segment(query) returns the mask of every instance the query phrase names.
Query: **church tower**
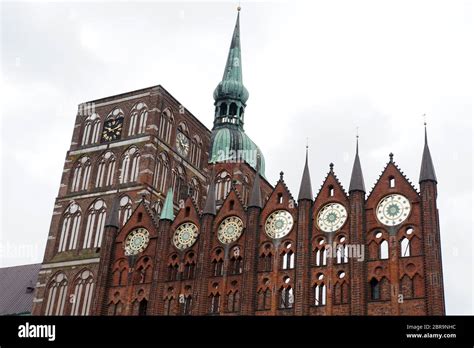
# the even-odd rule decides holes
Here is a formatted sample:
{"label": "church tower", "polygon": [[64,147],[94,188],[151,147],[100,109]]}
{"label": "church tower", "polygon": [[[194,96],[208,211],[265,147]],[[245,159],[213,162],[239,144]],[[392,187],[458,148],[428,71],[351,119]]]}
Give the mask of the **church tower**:
{"label": "church tower", "polygon": [[[217,206],[221,205],[226,195],[230,192],[231,186],[235,186],[245,204],[248,204],[249,196],[257,167],[260,175],[265,178],[265,162],[263,154],[259,148],[244,131],[244,117],[249,93],[243,82],[242,62],[240,36],[240,7],[239,7],[236,21],[222,79],[213,92],[215,111],[210,145],[209,162],[213,166],[216,173],[216,192]],[[270,186],[264,178],[262,183],[265,187],[265,196],[268,196]]]}

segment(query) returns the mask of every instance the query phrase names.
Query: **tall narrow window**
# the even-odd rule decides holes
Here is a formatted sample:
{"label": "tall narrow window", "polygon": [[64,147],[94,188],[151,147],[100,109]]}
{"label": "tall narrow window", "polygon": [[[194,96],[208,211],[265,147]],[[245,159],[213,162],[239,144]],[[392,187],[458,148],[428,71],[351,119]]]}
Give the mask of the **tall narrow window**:
{"label": "tall narrow window", "polygon": [[90,175],[90,159],[87,157],[81,157],[78,161],[74,167],[73,174],[71,189],[71,192],[82,190],[86,190],[88,188],[88,184]]}
{"label": "tall narrow window", "polygon": [[99,141],[100,129],[101,124],[100,119],[97,115],[97,119],[94,121],[92,130],[92,136],[91,143],[94,144],[98,142]]}
{"label": "tall narrow window", "polygon": [[384,240],[380,243],[379,250],[379,255],[380,259],[388,259],[389,256],[388,243],[386,240]]}
{"label": "tall narrow window", "polygon": [[172,297],[168,297],[165,299],[165,303],[164,314],[168,316],[173,314],[174,298]]}
{"label": "tall narrow window", "polygon": [[211,294],[210,299],[211,304],[210,308],[210,312],[214,314],[216,314],[220,312],[220,297],[219,293],[215,294]]}
{"label": "tall narrow window", "polygon": [[280,308],[292,308],[293,306],[294,299],[293,294],[293,289],[289,286],[281,288],[280,293]]}
{"label": "tall narrow window", "polygon": [[141,316],[146,316],[147,314],[148,301],[144,298],[139,302],[138,315]]}
{"label": "tall narrow window", "polygon": [[272,269],[272,253],[270,252],[266,253],[263,253],[260,257],[261,271],[268,272],[270,272]]}
{"label": "tall narrow window", "polygon": [[371,299],[374,300],[380,300],[380,283],[374,278],[372,278],[370,282]]}
{"label": "tall narrow window", "polygon": [[213,266],[213,275],[216,276],[222,276],[223,274],[223,260],[221,259],[217,260],[215,260],[212,262]]}
{"label": "tall narrow window", "polygon": [[95,187],[97,188],[105,186],[110,186],[113,181],[113,177],[115,166],[115,158],[112,152],[108,151],[103,155],[99,159],[97,167],[97,171]]}
{"label": "tall narrow window", "polygon": [[131,215],[132,211],[132,203],[131,199],[127,196],[123,196],[120,200],[119,221],[121,221],[121,225],[123,226],[127,222]]}
{"label": "tall narrow window", "polygon": [[66,210],[63,217],[63,222],[61,228],[61,232],[59,241],[58,252],[69,250],[76,249],[81,220],[81,209],[76,203],[72,203]]}
{"label": "tall narrow window", "polygon": [[85,232],[85,236],[83,244],[83,248],[96,248],[101,246],[106,217],[106,206],[103,200],[99,199],[91,205],[89,209],[88,214]]}
{"label": "tall narrow window", "polygon": [[319,284],[314,287],[314,294],[315,298],[314,302],[315,306],[322,306],[326,305],[326,285],[323,283]]}
{"label": "tall narrow window", "polygon": [[185,296],[181,304],[181,311],[182,315],[189,315],[191,314],[192,302],[192,296],[190,295],[186,295],[188,296]]}
{"label": "tall narrow window", "polygon": [[124,153],[122,161],[122,165],[120,175],[120,179],[121,177],[120,183],[126,183],[136,181],[138,177],[139,171],[139,167],[140,155],[136,147],[131,147]]}
{"label": "tall narrow window", "polygon": [[83,135],[81,145],[87,145],[89,142],[91,129],[92,127],[91,122],[88,120],[87,120],[84,127]]}
{"label": "tall narrow window", "polygon": [[73,298],[71,311],[71,315],[89,315],[90,313],[94,288],[94,283],[93,274],[88,270],[84,270],[78,277],[75,281],[75,286]]}
{"label": "tall narrow window", "polygon": [[85,145],[97,143],[99,138],[100,122],[100,118],[98,114],[94,113],[87,117],[84,123],[84,127],[81,141],[81,145]]}
{"label": "tall narrow window", "polygon": [[227,311],[230,312],[238,312],[240,309],[240,293],[237,291],[232,291],[228,294],[227,307]]}
{"label": "tall narrow window", "polygon": [[64,273],[58,273],[50,282],[48,288],[48,293],[45,312],[45,315],[61,315],[65,314],[64,312],[66,300],[68,289],[68,282],[66,277]]}
{"label": "tall narrow window", "polygon": [[403,237],[400,243],[401,251],[401,257],[407,257],[411,256],[410,251],[410,242],[408,238],[404,237]]}
{"label": "tall narrow window", "polygon": [[282,269],[284,270],[289,269],[293,269],[294,267],[294,255],[293,251],[289,250],[291,251],[285,252],[283,253],[282,258]]}
{"label": "tall narrow window", "polygon": [[395,186],[395,179],[394,177],[390,177],[389,180],[389,186],[390,188],[394,188]]}

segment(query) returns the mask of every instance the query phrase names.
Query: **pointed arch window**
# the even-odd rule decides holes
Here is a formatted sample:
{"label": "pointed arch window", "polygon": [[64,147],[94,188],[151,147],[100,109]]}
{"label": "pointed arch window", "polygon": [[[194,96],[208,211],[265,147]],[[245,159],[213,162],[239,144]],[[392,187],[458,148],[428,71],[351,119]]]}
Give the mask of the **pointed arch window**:
{"label": "pointed arch window", "polygon": [[175,299],[171,296],[169,296],[165,298],[164,315],[168,316],[173,315],[173,311]]}
{"label": "pointed arch window", "polygon": [[77,161],[74,167],[73,174],[71,189],[71,193],[72,192],[83,190],[86,190],[88,187],[91,166],[90,165],[90,158],[85,156]]}
{"label": "pointed arch window", "polygon": [[182,298],[181,309],[181,314],[184,315],[189,315],[191,314],[192,302],[192,297],[189,293],[186,297],[185,295],[183,299]]}
{"label": "pointed arch window", "polygon": [[115,303],[113,302],[109,303],[108,312],[109,315],[112,316],[120,316],[122,312],[123,308],[123,305],[121,301],[119,299],[119,301]]}
{"label": "pointed arch window", "polygon": [[381,296],[380,285],[379,281],[375,278],[372,278],[370,282],[370,292],[371,300],[380,300]]}
{"label": "pointed arch window", "polygon": [[385,240],[384,240],[380,243],[379,248],[379,258],[382,259],[388,259],[389,257],[389,246],[387,241]]}
{"label": "pointed arch window", "polygon": [[124,183],[133,182],[138,179],[139,170],[140,156],[138,149],[134,147],[130,147],[124,154],[122,160],[122,165],[120,175],[120,183]]}
{"label": "pointed arch window", "polygon": [[75,203],[71,203],[64,213],[63,218],[63,222],[61,226],[61,230],[59,242],[58,251],[59,252],[76,249],[77,245],[78,237],[81,221],[81,208]]}
{"label": "pointed arch window", "polygon": [[199,187],[199,181],[194,176],[189,184],[189,195],[193,198],[194,202],[199,203],[199,200],[198,202],[200,192]]}
{"label": "pointed arch window", "polygon": [[292,248],[292,243],[288,242],[286,243],[285,244],[284,249],[282,252],[281,257],[282,269],[285,270],[290,269],[294,269],[295,265],[295,254]]}
{"label": "pointed arch window", "polygon": [[84,239],[83,246],[84,249],[89,248],[97,248],[101,246],[102,240],[106,217],[106,203],[100,199],[96,201],[89,207]]}
{"label": "pointed arch window", "polygon": [[260,270],[266,272],[270,272],[272,269],[272,253],[269,251],[265,252],[260,255]]}
{"label": "pointed arch window", "polygon": [[130,217],[132,213],[132,200],[127,196],[123,196],[120,200],[119,221],[121,221],[121,224],[123,227]]}
{"label": "pointed arch window", "polygon": [[187,280],[194,279],[195,275],[195,266],[196,268],[195,254],[192,252],[186,256],[186,260],[184,265],[183,276],[183,280]]}
{"label": "pointed arch window", "polygon": [[230,260],[229,265],[230,274],[234,275],[241,274],[243,269],[243,261],[241,256],[232,256]]}
{"label": "pointed arch window", "polygon": [[319,267],[325,266],[327,265],[327,261],[328,251],[327,251],[325,243],[326,243],[325,239],[321,238],[319,238],[315,249],[315,265]]}
{"label": "pointed arch window", "polygon": [[294,298],[293,288],[290,286],[286,287],[282,287],[280,290],[280,308],[293,308]]}
{"label": "pointed arch window", "polygon": [[210,313],[215,314],[219,313],[220,311],[220,294],[218,293],[214,294],[211,294],[210,297]]}
{"label": "pointed arch window", "polygon": [[227,302],[227,311],[230,312],[239,312],[240,310],[240,295],[239,291],[231,291],[230,293],[229,291]]}
{"label": "pointed arch window", "polygon": [[227,195],[230,191],[231,187],[231,178],[229,174],[225,171],[223,171],[217,176],[216,181],[216,200],[220,201],[224,200]]}
{"label": "pointed arch window", "polygon": [[92,272],[88,270],[83,270],[79,275],[75,281],[75,285],[73,297],[74,301],[72,301],[71,315],[89,315],[90,313],[93,294],[94,288],[94,280]]}
{"label": "pointed arch window", "polygon": [[200,168],[201,160],[201,156],[202,142],[199,136],[195,135],[192,140],[191,143],[191,161],[196,167]]}
{"label": "pointed arch window", "polygon": [[160,120],[159,133],[160,138],[164,141],[168,143],[170,143],[171,138],[172,126],[174,122],[174,118],[170,109],[168,108],[162,112]]}
{"label": "pointed arch window", "polygon": [[268,288],[264,289],[266,290],[261,289],[259,290],[257,296],[258,294],[257,309],[260,310],[269,310],[271,307],[271,290]]}
{"label": "pointed arch window", "polygon": [[317,306],[322,306],[326,305],[327,294],[326,291],[326,285],[323,283],[321,283],[314,286],[314,305]]}
{"label": "pointed arch window", "polygon": [[156,159],[154,178],[154,187],[159,191],[163,193],[165,193],[167,188],[167,183],[169,168],[169,163],[167,155],[163,152]]}
{"label": "pointed arch window", "polygon": [[114,154],[110,151],[109,151],[102,155],[98,163],[98,166],[96,178],[96,185],[95,183],[96,188],[106,186],[112,186],[113,182],[115,170],[115,158]]}
{"label": "pointed arch window", "polygon": [[94,114],[89,115],[86,120],[84,124],[84,128],[81,143],[82,146],[97,143],[99,140],[100,128],[101,121],[99,115],[96,113],[92,113]]}
{"label": "pointed arch window", "polygon": [[184,170],[182,166],[178,166],[173,170],[172,183],[174,196],[174,200],[177,201],[184,198],[187,192],[186,191],[187,188],[185,184],[185,179],[186,175]]}
{"label": "pointed arch window", "polygon": [[400,247],[401,257],[407,257],[411,256],[410,240],[406,237],[403,237],[400,242]]}
{"label": "pointed arch window", "polygon": [[50,282],[48,286],[48,292],[45,313],[45,315],[63,315],[65,307],[67,294],[68,290],[68,284],[67,277],[62,272],[55,275]]}
{"label": "pointed arch window", "polygon": [[[134,105],[130,113],[130,119],[128,135],[131,136],[136,134],[140,134],[145,132],[148,115],[147,107],[145,103],[139,102]],[[138,124],[138,129],[136,128]]]}

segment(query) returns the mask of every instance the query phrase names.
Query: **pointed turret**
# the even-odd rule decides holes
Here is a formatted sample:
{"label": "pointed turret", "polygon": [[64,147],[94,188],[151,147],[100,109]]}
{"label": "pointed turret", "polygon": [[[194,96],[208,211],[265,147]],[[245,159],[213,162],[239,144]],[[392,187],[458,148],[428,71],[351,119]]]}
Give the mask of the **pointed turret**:
{"label": "pointed turret", "polygon": [[111,211],[107,218],[105,225],[105,227],[112,227],[118,229],[119,227],[119,212],[120,202],[119,204],[120,199],[117,192],[117,196],[114,199]]}
{"label": "pointed turret", "polygon": [[216,207],[215,186],[215,173],[213,168],[210,178],[210,182],[208,191],[204,208],[202,212],[202,214],[207,214],[216,215]]}
{"label": "pointed turret", "polygon": [[426,122],[425,125],[425,140],[423,153],[421,167],[420,172],[419,183],[423,182],[424,181],[432,181],[436,183],[437,183],[437,180],[434,167],[431,156],[428,144],[427,135]]}
{"label": "pointed turret", "polygon": [[304,169],[301,182],[298,198],[298,201],[303,199],[312,200],[313,196],[310,176],[308,162],[308,145],[306,148],[306,157]]}
{"label": "pointed turret", "polygon": [[358,137],[357,135],[356,148],[356,153],[355,157],[352,171],[350,184],[349,189],[349,193],[353,191],[361,191],[365,193],[365,186],[362,171],[359,157],[358,146]]}
{"label": "pointed turret", "polygon": [[173,192],[172,188],[169,188],[161,213],[160,218],[160,220],[168,220],[173,221],[175,217],[173,207]]}

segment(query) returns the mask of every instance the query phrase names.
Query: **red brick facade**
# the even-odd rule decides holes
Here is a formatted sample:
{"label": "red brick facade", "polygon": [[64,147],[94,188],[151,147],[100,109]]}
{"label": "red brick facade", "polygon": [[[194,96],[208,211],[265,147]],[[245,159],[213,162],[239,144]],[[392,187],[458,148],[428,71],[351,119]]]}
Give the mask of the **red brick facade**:
{"label": "red brick facade", "polygon": [[[283,173],[274,188],[261,176],[262,207],[248,204],[256,171],[246,163],[207,164],[210,132],[186,110],[180,113],[180,104],[160,86],[95,101],[95,111],[102,121],[118,107],[124,114],[122,137],[115,141],[81,145],[89,113],[77,115],[71,147],[66,158],[59,194],[55,206],[45,255],[37,286],[33,314],[64,315],[388,315],[443,315],[445,311],[435,181],[422,182],[419,193],[391,159],[368,197],[358,189],[347,193],[337,178],[332,166],[316,198],[295,200],[284,183]],[[379,222],[376,213],[379,202],[389,194],[400,194],[407,198],[411,207],[409,216],[399,225],[390,228]],[[197,197],[192,189],[174,197],[175,220],[160,219],[160,209],[168,187],[179,187],[171,174],[184,167],[183,185],[188,189],[193,178],[199,183]],[[329,203],[339,203],[347,210],[347,219],[337,231],[328,233],[318,227],[318,213]],[[100,211],[93,208],[99,199],[106,215],[110,214],[114,198],[118,195],[122,204],[130,201],[131,207],[120,206],[120,229],[104,225],[101,238],[97,237],[98,227],[91,228],[99,219]],[[277,210],[287,211],[293,219],[293,227],[284,237],[275,239],[267,235],[265,227],[268,217]],[[177,153],[175,141],[179,126],[191,140],[196,135],[202,140],[200,161]],[[117,159],[112,185],[96,187],[99,164],[104,153],[110,150]],[[239,217],[243,224],[243,232],[235,242],[225,244],[218,239],[219,226],[227,217]],[[138,228],[146,229],[150,237],[145,249],[134,257],[126,256],[124,245],[129,233]],[[124,153],[133,145],[140,155],[136,179],[119,184]],[[197,225],[198,235],[196,242],[182,251],[173,244],[174,231],[185,222]],[[145,132],[129,136],[130,112],[137,103],[146,103],[148,115]],[[72,191],[75,167],[85,155],[90,163],[90,176],[83,190]],[[216,214],[202,213],[211,173],[216,187]],[[328,246],[362,246],[360,258],[333,255],[324,249]],[[169,108],[174,118],[169,138],[160,131],[165,108]],[[167,175],[157,165],[164,154],[169,161]],[[409,255],[403,255],[401,243],[404,237],[409,240]],[[164,174],[168,180],[160,187]],[[99,246],[92,245],[97,238]]]}

